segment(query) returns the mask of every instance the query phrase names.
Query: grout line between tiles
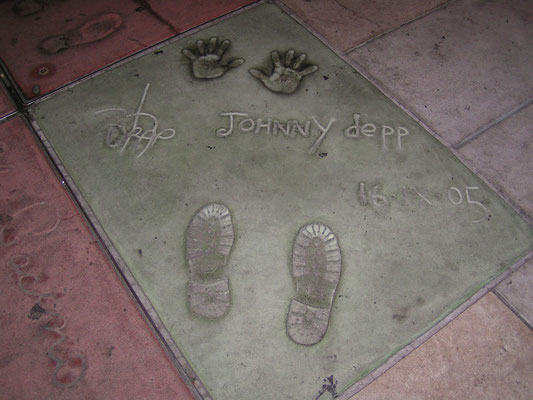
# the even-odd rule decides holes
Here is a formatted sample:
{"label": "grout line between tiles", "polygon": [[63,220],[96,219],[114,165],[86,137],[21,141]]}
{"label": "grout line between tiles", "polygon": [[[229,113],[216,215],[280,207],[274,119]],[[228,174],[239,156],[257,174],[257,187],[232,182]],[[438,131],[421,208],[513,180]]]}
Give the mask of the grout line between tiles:
{"label": "grout line between tiles", "polygon": [[450,0],[422,14],[417,16],[410,20],[375,36],[370,38],[363,42],[344,50],[344,54],[348,54],[350,52],[371,42],[379,38],[395,31],[403,27],[421,19],[428,15],[440,10],[457,1],[458,0]]}
{"label": "grout line between tiles", "polygon": [[16,110],[11,112],[10,112],[0,117],[0,123],[1,123],[8,120],[12,118],[18,114],[18,111]]}
{"label": "grout line between tiles", "polygon": [[423,334],[409,343],[407,346],[391,357],[383,364],[378,367],[356,383],[344,391],[338,398],[340,400],[347,400],[358,393],[394,366],[400,361],[421,346],[480,299],[491,291],[498,284],[530,260],[533,259],[533,250],[502,273],[481,288],[463,303],[439,322]]}
{"label": "grout line between tiles", "polygon": [[141,314],[154,334],[161,344],[170,361],[174,366],[192,395],[196,400],[213,400],[205,386],[196,374],[164,325],[159,316],[135,278],[114,246],[76,185],[38,124],[30,114],[23,114],[24,119],[39,140],[52,163],[75,200],[88,225],[98,239],[104,252],[108,255],[110,261],[130,295],[134,298]]}
{"label": "grout line between tiles", "polygon": [[513,304],[509,301],[508,302],[507,298],[496,290],[491,291],[501,300],[503,304],[521,320],[529,329],[533,330],[533,326],[525,319],[518,309],[515,308]]}
{"label": "grout line between tiles", "polygon": [[457,150],[468,144],[474,140],[482,134],[491,128],[497,125],[501,122],[509,118],[520,111],[528,106],[533,103],[533,96],[527,99],[523,102],[516,106],[514,108],[495,119],[486,124],[467,136],[459,142],[453,145],[452,147]]}
{"label": "grout line between tiles", "polygon": [[514,305],[501,293],[497,290],[497,286],[510,277],[514,273],[521,268],[527,263],[533,259],[533,250],[522,260],[523,262],[510,268],[496,280],[492,282],[488,285],[486,285],[510,310],[527,326],[533,331],[533,327],[530,323]]}

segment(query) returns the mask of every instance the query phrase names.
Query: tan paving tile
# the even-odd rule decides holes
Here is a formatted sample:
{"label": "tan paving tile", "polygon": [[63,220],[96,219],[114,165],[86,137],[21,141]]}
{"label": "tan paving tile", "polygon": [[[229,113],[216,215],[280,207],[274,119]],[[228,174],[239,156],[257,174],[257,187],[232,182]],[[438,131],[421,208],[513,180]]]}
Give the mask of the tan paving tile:
{"label": "tan paving tile", "polygon": [[350,53],[349,57],[401,103],[412,111],[449,144],[455,144],[485,125],[531,98],[533,94],[533,44],[533,8],[528,0],[512,0],[495,2],[458,0],[418,20],[361,47]]}
{"label": "tan paving tile", "polygon": [[448,0],[403,0],[399,1],[387,0],[381,0],[369,2],[362,0],[320,0],[316,1],[304,0],[283,0],[284,4],[314,29],[321,34],[334,46],[342,51],[346,51],[376,36],[403,24],[445,3]]}
{"label": "tan paving tile", "polygon": [[472,164],[483,175],[496,187],[501,190],[519,206],[524,210],[530,220],[533,221],[533,131],[531,127],[533,123],[533,103],[526,108],[488,130],[459,150]]}
{"label": "tan paving tile", "polygon": [[425,343],[356,395],[350,400],[386,400],[469,399],[533,399],[533,332],[524,324],[493,294],[490,292]]}
{"label": "tan paving tile", "polygon": [[507,279],[498,285],[496,289],[497,293],[531,326],[533,326],[533,260],[531,260],[515,272]]}

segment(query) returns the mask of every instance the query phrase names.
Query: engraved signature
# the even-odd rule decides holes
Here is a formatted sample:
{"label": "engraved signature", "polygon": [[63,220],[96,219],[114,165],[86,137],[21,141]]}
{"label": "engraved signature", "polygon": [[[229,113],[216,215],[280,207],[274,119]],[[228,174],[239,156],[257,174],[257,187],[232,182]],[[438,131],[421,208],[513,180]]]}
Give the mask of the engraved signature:
{"label": "engraved signature", "polygon": [[[226,126],[216,130],[216,136],[220,138],[226,138],[237,132],[245,133],[264,134],[275,137],[283,135],[287,138],[294,139],[300,135],[306,138],[316,136],[314,143],[308,150],[308,154],[312,155],[316,153],[337,120],[331,117],[326,125],[322,125],[316,117],[311,116],[311,120],[306,120],[304,124],[292,118],[284,123],[274,118],[252,118],[248,113],[238,112],[223,112],[218,116],[227,117]],[[381,142],[380,146],[384,152],[396,151],[401,152],[403,148],[405,137],[409,135],[408,129],[402,126],[393,127],[386,125],[380,125],[373,123],[362,123],[360,114],[353,114],[354,123],[343,130],[343,134],[347,138],[357,140],[361,138],[373,138],[377,143]]]}
{"label": "engraved signature", "polygon": [[[136,142],[134,150],[140,151],[136,158],[140,158],[148,150],[153,147],[158,140],[167,140],[173,138],[176,132],[171,127],[158,132],[159,122],[155,116],[142,110],[150,85],[150,83],[147,83],[137,110],[133,113],[129,113],[124,109],[116,107],[97,111],[95,115],[108,112],[119,112],[123,114],[123,120],[119,123],[112,123],[107,126],[107,131],[105,139],[105,144],[111,148],[120,148],[120,154],[133,142]],[[145,129],[141,124],[141,118],[147,125],[151,124],[151,127]],[[133,124],[130,128],[128,124],[133,117]]]}
{"label": "engraved signature", "polygon": [[[262,131],[269,135],[276,136],[280,133],[284,134],[286,137],[294,139],[299,134],[306,138],[310,137],[311,121],[307,120],[305,124],[301,124],[296,120],[290,120],[283,124],[278,120],[269,118],[265,119],[259,118],[255,119],[249,118],[249,114],[237,112],[223,112],[218,115],[229,118],[229,126],[226,128],[219,128],[216,132],[216,137],[225,138],[233,134],[234,131],[239,131],[244,133],[251,132],[258,134]],[[308,150],[308,154],[312,155],[316,153],[319,147],[326,137],[336,119],[331,117],[329,121],[325,127],[313,116],[311,118],[318,131],[318,136],[313,144]],[[236,117],[244,118],[237,125],[237,121]]]}

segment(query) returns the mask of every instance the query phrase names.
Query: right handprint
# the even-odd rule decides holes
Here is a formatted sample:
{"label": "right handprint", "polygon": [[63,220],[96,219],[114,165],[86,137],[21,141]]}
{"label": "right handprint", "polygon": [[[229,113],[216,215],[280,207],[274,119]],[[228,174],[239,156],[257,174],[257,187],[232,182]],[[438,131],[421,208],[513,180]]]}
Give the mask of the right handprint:
{"label": "right handprint", "polygon": [[273,51],[271,55],[274,66],[272,73],[268,77],[263,71],[256,69],[249,69],[250,74],[260,80],[270,91],[288,94],[293,93],[298,88],[302,78],[318,70],[317,65],[302,65],[307,57],[304,53],[295,58],[295,51],[292,49],[285,53],[284,65],[282,64],[278,51]]}

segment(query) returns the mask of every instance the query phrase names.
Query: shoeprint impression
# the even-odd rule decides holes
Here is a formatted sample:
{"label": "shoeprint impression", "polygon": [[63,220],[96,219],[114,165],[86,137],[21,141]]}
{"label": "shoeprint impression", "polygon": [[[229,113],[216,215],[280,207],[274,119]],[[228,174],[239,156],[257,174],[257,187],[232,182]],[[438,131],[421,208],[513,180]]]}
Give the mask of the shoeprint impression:
{"label": "shoeprint impression", "polygon": [[296,237],[293,248],[292,261],[292,273],[296,283],[297,298],[292,300],[289,309],[286,326],[289,337],[295,342],[302,345],[313,345],[321,341],[325,335],[328,327],[331,310],[336,290],[341,275],[341,251],[336,237],[330,228],[320,223],[312,223],[301,228]]}
{"label": "shoeprint impression", "polygon": [[122,25],[122,19],[120,15],[113,13],[108,13],[92,18],[78,28],[56,36],[49,37],[40,42],[39,49],[46,54],[55,54],[61,51],[64,51],[70,48],[79,46],[101,40],[113,33]]}
{"label": "shoeprint impression", "polygon": [[190,280],[188,290],[188,294],[190,310],[195,314],[210,319],[216,319],[225,316],[229,311],[231,300],[228,278],[221,273],[226,264],[234,242],[234,231],[230,212],[223,204],[211,203],[200,210],[191,220],[186,232],[186,257],[190,271]]}

